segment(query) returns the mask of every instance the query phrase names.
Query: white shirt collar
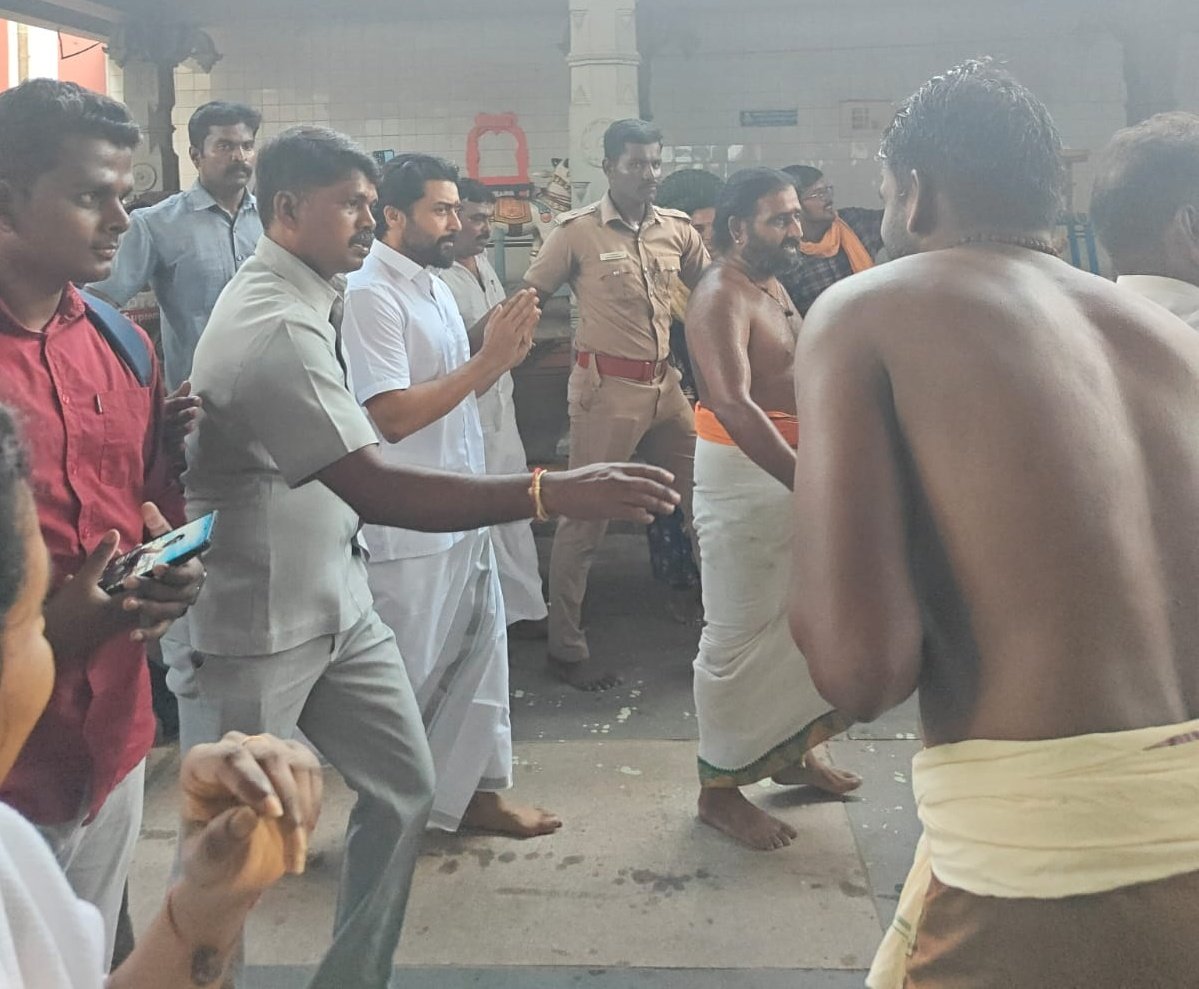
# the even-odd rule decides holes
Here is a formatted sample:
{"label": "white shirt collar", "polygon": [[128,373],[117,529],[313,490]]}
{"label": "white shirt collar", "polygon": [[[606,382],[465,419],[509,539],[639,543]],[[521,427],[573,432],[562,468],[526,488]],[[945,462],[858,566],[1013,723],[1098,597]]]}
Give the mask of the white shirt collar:
{"label": "white shirt collar", "polygon": [[431,281],[431,277],[426,269],[407,256],[396,250],[377,238],[371,246],[371,254],[380,262],[390,269],[409,281],[419,281],[426,283]]}

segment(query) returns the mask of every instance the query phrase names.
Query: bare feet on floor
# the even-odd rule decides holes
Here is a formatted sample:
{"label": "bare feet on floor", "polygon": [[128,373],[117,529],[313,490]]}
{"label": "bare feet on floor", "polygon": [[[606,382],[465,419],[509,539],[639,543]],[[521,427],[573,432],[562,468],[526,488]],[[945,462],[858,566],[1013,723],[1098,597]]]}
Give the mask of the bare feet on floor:
{"label": "bare feet on floor", "polygon": [[773,776],[774,782],[783,785],[808,785],[837,796],[845,795],[857,789],[862,783],[861,777],[854,773],[836,769],[814,749],[808,752],[801,763],[784,770]]}
{"label": "bare feet on floor", "polygon": [[476,830],[481,830],[519,838],[528,838],[550,834],[561,828],[562,822],[558,816],[542,808],[523,805],[508,802],[498,793],[486,791],[476,791],[461,821],[461,827]]}
{"label": "bare feet on floor", "polygon": [[611,671],[596,667],[590,662],[565,662],[551,655],[547,655],[548,666],[555,675],[568,684],[580,690],[587,692],[603,691],[619,685],[622,681],[619,675]]}
{"label": "bare feet on floor", "polygon": [[700,820],[754,850],[774,850],[788,847],[799,833],[791,826],[767,813],[752,803],[736,788],[701,787],[698,803],[698,815]]}

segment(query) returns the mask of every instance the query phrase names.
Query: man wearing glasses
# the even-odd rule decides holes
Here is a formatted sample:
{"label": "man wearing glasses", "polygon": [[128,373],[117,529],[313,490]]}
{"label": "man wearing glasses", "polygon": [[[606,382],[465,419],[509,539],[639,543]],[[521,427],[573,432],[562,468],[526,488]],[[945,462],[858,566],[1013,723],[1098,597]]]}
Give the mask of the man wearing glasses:
{"label": "man wearing glasses", "polygon": [[843,278],[874,266],[883,248],[881,229],[883,211],[854,207],[838,210],[834,208],[834,189],[819,169],[804,165],[790,165],[781,170],[794,178],[800,198],[803,231],[801,263],[794,273],[784,278],[783,283],[800,314],[804,315],[822,292]]}

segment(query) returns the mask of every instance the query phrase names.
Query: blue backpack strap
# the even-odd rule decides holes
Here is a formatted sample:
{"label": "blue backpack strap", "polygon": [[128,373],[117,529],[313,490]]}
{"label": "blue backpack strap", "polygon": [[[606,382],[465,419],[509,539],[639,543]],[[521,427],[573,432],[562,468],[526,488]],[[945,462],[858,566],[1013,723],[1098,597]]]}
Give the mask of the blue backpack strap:
{"label": "blue backpack strap", "polygon": [[149,386],[153,376],[152,358],[145,340],[130,320],[118,309],[91,292],[82,289],[80,293],[83,298],[89,319],[128,369],[133,373],[143,387]]}

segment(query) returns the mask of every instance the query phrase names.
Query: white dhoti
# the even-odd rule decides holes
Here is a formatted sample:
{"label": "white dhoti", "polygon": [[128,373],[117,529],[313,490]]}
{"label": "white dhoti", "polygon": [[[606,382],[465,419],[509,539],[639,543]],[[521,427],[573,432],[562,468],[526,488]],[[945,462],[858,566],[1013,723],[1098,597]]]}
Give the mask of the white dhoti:
{"label": "white dhoti", "polygon": [[436,790],[429,825],[454,832],[476,790],[503,790],[511,785],[512,749],[509,710],[507,644],[504,604],[489,532],[483,529],[468,534],[447,551],[419,557],[369,563],[368,574],[377,612],[394,632],[426,726],[435,725],[428,738],[436,773]]}
{"label": "white dhoti", "polygon": [[831,709],[815,689],[804,658],[791,637],[786,606],[790,578],[792,543],[791,492],[736,447],[697,438],[695,455],[694,522],[700,547],[705,623],[694,665],[694,688],[699,734],[699,772],[703,786],[741,787],[800,763],[805,752],[846,728],[849,720]]}
{"label": "white dhoti", "polygon": [[[546,619],[547,611],[539,569],[537,551],[529,520],[492,526],[492,537],[508,622]],[[505,373],[491,388],[477,399],[483,434],[486,469],[488,474],[516,474],[528,471],[527,456],[518,430],[513,399],[513,381],[510,373]]]}

